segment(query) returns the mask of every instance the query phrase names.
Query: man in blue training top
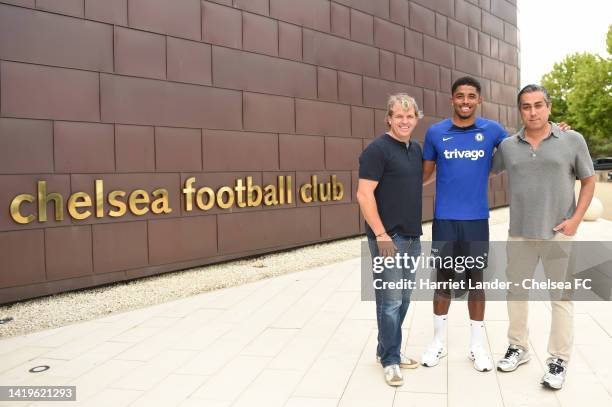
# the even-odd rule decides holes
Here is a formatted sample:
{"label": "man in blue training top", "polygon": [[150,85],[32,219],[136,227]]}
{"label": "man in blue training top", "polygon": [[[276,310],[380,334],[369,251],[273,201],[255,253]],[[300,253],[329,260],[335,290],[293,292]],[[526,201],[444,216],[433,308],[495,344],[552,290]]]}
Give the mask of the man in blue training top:
{"label": "man in blue training top", "polygon": [[[436,190],[434,219],[432,229],[432,254],[442,259],[450,256],[454,259],[468,256],[486,258],[488,250],[489,231],[488,182],[494,150],[508,134],[500,124],[477,116],[477,108],[482,103],[480,82],[470,77],[461,77],[452,84],[452,117],[432,125],[426,132],[423,155],[423,180],[427,181],[436,170]],[[469,355],[477,371],[488,371],[493,369],[492,361],[484,346],[484,315],[485,305],[484,290],[469,290],[468,306],[471,323],[471,337]],[[433,303],[434,319],[434,339],[422,355],[422,365],[435,366],[446,353],[444,333],[451,297],[450,290],[441,288],[435,290]],[[438,282],[454,280],[461,270],[443,267],[440,262],[436,262]],[[465,283],[469,281],[482,281],[485,266],[480,268],[466,268],[461,278]]]}

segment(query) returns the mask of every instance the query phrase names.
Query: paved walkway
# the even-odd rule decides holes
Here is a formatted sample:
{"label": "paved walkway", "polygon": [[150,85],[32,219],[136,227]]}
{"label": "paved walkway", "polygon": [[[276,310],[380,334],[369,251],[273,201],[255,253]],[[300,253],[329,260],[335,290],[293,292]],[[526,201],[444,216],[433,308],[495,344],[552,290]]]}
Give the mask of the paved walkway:
{"label": "paved walkway", "polygon": [[[575,305],[575,350],[564,389],[557,392],[548,391],[539,385],[544,366],[550,309],[547,303],[532,303],[530,309],[531,339],[535,357],[515,373],[476,372],[467,358],[469,331],[466,302],[456,303],[451,308],[448,333],[449,355],[436,367],[405,371],[405,386],[395,389],[385,385],[380,367],[375,361],[376,326],[372,302],[360,302],[359,258],[340,263],[196,296],[160,305],[24,336],[0,340],[0,385],[73,385],[77,386],[78,402],[16,403],[0,402],[0,406],[160,406],[316,407],[467,406],[601,406],[612,406],[612,305],[608,302],[582,302]],[[413,302],[404,325],[407,354],[417,358],[432,337],[431,302]],[[504,301],[487,303],[486,339],[495,359],[500,358],[506,347],[507,314]],[[583,234],[612,233],[612,222],[600,221],[580,228]],[[30,367],[49,364],[50,369],[42,373],[28,373]],[[492,227],[492,236],[504,236],[507,225]]]}

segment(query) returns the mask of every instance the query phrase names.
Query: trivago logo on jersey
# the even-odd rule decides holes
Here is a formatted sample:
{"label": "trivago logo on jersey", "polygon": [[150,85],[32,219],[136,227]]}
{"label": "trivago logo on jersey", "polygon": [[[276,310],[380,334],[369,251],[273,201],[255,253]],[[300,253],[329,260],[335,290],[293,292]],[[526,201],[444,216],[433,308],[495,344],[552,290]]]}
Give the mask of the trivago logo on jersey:
{"label": "trivago logo on jersey", "polygon": [[453,150],[444,150],[444,155],[445,159],[467,159],[476,160],[485,156],[485,150],[461,150],[455,149]]}

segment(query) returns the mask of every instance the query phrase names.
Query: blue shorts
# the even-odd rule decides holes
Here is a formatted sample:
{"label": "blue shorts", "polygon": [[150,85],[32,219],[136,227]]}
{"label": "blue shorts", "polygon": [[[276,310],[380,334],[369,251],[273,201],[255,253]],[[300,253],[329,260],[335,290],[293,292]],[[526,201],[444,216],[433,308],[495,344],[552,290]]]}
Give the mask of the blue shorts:
{"label": "blue shorts", "polygon": [[[489,228],[488,219],[472,220],[442,220],[434,219],[432,227],[432,256],[445,258],[450,256],[454,259],[461,257],[470,257],[474,259],[480,257],[483,262],[477,262],[472,266],[461,267],[468,271],[476,269],[482,269],[486,268],[486,260],[488,256],[489,240]],[[449,271],[456,269],[447,267],[435,267],[438,269],[445,269]]]}

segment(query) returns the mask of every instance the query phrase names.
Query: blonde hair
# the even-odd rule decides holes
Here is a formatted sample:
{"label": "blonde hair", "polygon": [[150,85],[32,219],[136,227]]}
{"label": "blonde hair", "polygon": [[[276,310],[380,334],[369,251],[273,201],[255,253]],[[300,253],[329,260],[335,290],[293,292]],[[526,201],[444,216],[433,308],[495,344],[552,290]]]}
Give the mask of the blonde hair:
{"label": "blonde hair", "polygon": [[390,95],[387,101],[387,114],[384,119],[386,127],[389,128],[388,118],[393,115],[393,106],[398,102],[403,109],[407,109],[413,108],[414,111],[417,118],[420,119],[423,117],[423,113],[419,109],[416,100],[412,97],[405,93],[399,93]]}

